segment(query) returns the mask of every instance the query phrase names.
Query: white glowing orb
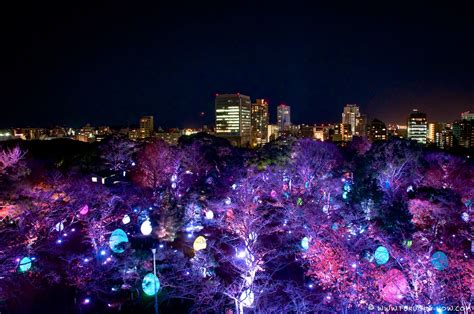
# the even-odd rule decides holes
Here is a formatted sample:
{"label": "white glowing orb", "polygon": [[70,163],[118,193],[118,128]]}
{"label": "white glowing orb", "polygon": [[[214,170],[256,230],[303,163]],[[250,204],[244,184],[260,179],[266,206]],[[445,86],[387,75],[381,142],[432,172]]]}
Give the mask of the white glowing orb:
{"label": "white glowing orb", "polygon": [[229,197],[228,196],[225,200],[225,204],[228,205],[232,204],[231,203],[231,198]]}
{"label": "white glowing orb", "polygon": [[61,222],[57,223],[55,226],[55,230],[59,232],[63,231],[64,229],[64,224]]}
{"label": "white glowing orb", "polygon": [[140,230],[142,234],[146,236],[150,235],[152,231],[152,227],[151,223],[147,218],[141,225]]}
{"label": "white glowing orb", "polygon": [[308,237],[304,237],[301,241],[301,246],[303,249],[304,250],[308,250],[309,246],[309,241]]}
{"label": "white glowing orb", "polygon": [[212,210],[208,210],[205,215],[205,217],[207,220],[211,220],[214,219],[214,214]]}
{"label": "white glowing orb", "polygon": [[122,218],[122,223],[125,225],[129,223],[130,223],[131,219],[129,215],[124,215],[123,220]]}
{"label": "white glowing orb", "polygon": [[467,212],[463,212],[461,217],[464,222],[469,222],[469,214]]}
{"label": "white glowing orb", "polygon": [[243,306],[247,307],[251,307],[254,301],[254,293],[249,289],[247,289],[241,294],[239,300],[242,304]]}

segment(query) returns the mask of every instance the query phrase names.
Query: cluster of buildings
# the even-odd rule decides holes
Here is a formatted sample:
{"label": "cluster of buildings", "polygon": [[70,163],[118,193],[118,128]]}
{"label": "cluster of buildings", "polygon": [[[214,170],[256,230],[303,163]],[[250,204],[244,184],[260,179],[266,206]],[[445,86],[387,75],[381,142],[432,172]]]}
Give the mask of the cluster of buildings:
{"label": "cluster of buildings", "polygon": [[450,123],[444,122],[429,122],[425,113],[419,112],[418,110],[414,109],[412,113],[409,115],[407,127],[407,138],[414,140],[422,144],[436,146],[442,149],[448,149],[452,147],[474,148],[474,113],[469,111],[461,113],[460,117],[461,118]]}
{"label": "cluster of buildings", "polygon": [[49,140],[62,138],[76,140],[81,142],[90,143],[99,142],[108,136],[113,135],[120,135],[136,141],[157,138],[161,139],[170,144],[177,144],[180,137],[184,135],[189,135],[200,132],[204,132],[213,133],[205,126],[202,128],[170,129],[166,131],[161,129],[155,130],[153,116],[145,116],[140,118],[138,128],[124,128],[114,129],[108,126],[102,126],[96,127],[89,124],[77,129],[58,126],[50,128],[22,128],[0,129],[0,141],[19,139],[24,140]]}
{"label": "cluster of buildings", "polygon": [[409,114],[406,125],[387,125],[382,121],[378,119],[367,120],[367,116],[361,113],[358,104],[348,104],[343,108],[341,123],[313,125],[295,125],[291,123],[291,107],[284,104],[277,105],[277,124],[269,124],[269,103],[264,99],[257,99],[253,104],[249,96],[238,93],[234,94],[215,94],[215,116],[216,120],[215,135],[227,139],[234,145],[242,147],[258,147],[280,136],[291,135],[297,137],[304,137],[324,141],[331,141],[343,144],[352,140],[353,137],[365,137],[373,141],[383,141],[393,137],[400,137],[416,141],[424,145],[434,145],[444,150],[456,146],[470,148],[474,147],[474,113],[468,111],[461,114],[460,119],[451,123],[429,122],[426,114],[415,109]]}
{"label": "cluster of buildings", "polygon": [[424,145],[430,145],[445,149],[458,146],[468,148],[474,147],[474,113],[469,111],[462,113],[459,120],[451,122],[432,122],[428,120],[426,114],[415,109],[409,114],[406,125],[387,125],[379,119],[368,120],[366,115],[361,113],[358,104],[347,104],[343,109],[341,121],[337,123],[313,125],[301,124],[291,124],[291,107],[285,104],[278,105],[276,109],[276,124],[270,124],[269,103],[264,99],[257,99],[253,103],[250,97],[239,93],[215,95],[215,129],[205,126],[201,128],[171,129],[165,131],[161,129],[155,130],[154,116],[144,116],[139,119],[138,128],[130,128],[112,129],[107,126],[94,127],[88,124],[79,129],[55,127],[49,129],[41,128],[17,128],[0,130],[0,140],[18,139],[29,140],[45,140],[57,138],[68,138],[88,143],[99,142],[104,138],[112,134],[118,134],[136,141],[141,141],[156,138],[161,139],[170,144],[176,144],[181,136],[204,132],[227,139],[234,145],[240,147],[259,147],[281,136],[289,136],[309,138],[322,141],[331,141],[343,145],[356,137],[365,137],[372,141],[383,141],[393,137],[400,137],[416,141]]}

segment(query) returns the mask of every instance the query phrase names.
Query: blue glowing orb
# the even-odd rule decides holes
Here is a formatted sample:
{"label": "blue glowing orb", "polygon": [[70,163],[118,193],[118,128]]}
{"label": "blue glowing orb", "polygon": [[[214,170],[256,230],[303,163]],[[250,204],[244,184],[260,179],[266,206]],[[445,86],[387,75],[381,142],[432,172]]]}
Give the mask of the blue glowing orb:
{"label": "blue glowing orb", "polygon": [[388,262],[389,258],[389,253],[387,249],[383,246],[379,246],[376,250],[374,254],[374,257],[378,265],[382,265]]}
{"label": "blue glowing orb", "polygon": [[441,271],[447,268],[449,264],[447,255],[439,250],[432,255],[431,262],[434,268]]}
{"label": "blue glowing orb", "polygon": [[301,241],[301,246],[304,250],[308,250],[309,246],[309,241],[308,237],[304,237]]}
{"label": "blue glowing orb", "polygon": [[31,259],[28,257],[24,257],[20,260],[19,265],[19,271],[22,272],[26,272],[31,269],[32,263]]}
{"label": "blue glowing orb", "polygon": [[155,295],[159,290],[160,288],[160,282],[158,278],[152,273],[148,273],[148,274],[144,276],[142,283],[142,289],[146,295],[151,296]]}
{"label": "blue glowing orb", "polygon": [[109,240],[109,246],[114,253],[123,253],[125,250],[125,244],[128,243],[128,238],[126,233],[121,229],[117,229],[112,232],[112,233]]}

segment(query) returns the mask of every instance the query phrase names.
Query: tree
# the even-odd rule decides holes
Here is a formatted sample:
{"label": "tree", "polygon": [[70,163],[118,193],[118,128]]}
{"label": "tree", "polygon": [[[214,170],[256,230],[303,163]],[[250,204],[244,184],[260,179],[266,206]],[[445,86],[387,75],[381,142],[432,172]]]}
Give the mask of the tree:
{"label": "tree", "polygon": [[155,141],[148,144],[138,153],[137,162],[137,166],[133,174],[133,178],[135,182],[144,187],[150,188],[155,190],[167,183],[176,179],[173,175],[177,176],[176,172],[179,168],[179,154],[177,150],[167,144],[163,141]]}
{"label": "tree", "polygon": [[133,163],[132,156],[137,148],[136,143],[124,138],[121,138],[116,136],[112,136],[107,142],[101,145],[101,156],[104,161],[104,165],[105,165],[111,170],[118,171],[129,170]]}

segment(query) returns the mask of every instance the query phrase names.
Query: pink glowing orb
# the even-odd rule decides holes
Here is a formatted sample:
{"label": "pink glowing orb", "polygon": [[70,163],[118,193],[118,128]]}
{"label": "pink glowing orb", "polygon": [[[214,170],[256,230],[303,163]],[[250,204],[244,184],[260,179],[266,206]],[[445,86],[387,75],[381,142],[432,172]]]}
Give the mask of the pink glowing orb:
{"label": "pink glowing orb", "polygon": [[400,304],[405,295],[409,292],[409,286],[406,278],[404,274],[400,270],[396,269],[390,269],[379,282],[379,288],[380,294],[383,300],[392,304]]}
{"label": "pink glowing orb", "polygon": [[79,213],[82,215],[86,215],[88,213],[89,209],[88,205],[87,204],[85,205],[81,208]]}

